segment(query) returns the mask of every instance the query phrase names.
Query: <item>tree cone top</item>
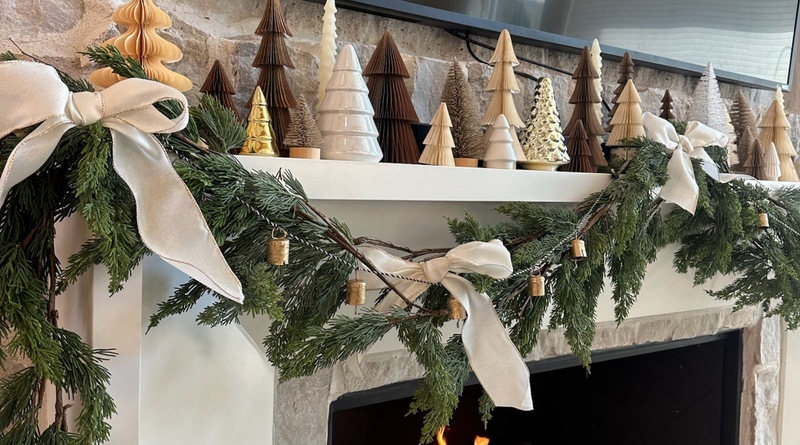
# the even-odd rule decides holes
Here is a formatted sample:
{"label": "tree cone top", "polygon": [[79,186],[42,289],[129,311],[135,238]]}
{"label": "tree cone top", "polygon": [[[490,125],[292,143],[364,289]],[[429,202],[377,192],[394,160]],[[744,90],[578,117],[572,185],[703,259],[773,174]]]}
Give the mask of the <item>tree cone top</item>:
{"label": "tree cone top", "polygon": [[670,93],[669,89],[667,89],[661,100],[661,103],[667,103],[667,102],[671,103],[673,100]]}
{"label": "tree cone top", "polygon": [[452,127],[452,123],[446,103],[442,102],[439,106],[430,124],[433,126],[437,126]]}
{"label": "tree cone top", "polygon": [[363,75],[366,76],[381,74],[386,75],[397,75],[406,78],[410,77],[400,52],[389,30],[385,31],[369,61],[364,68]]}
{"label": "tree cone top", "polygon": [[776,128],[789,128],[790,125],[778,100],[774,99],[758,126],[758,128],[767,128],[771,127]]}
{"label": "tree cone top", "polygon": [[635,65],[631,58],[630,54],[626,51],[624,54],[622,59],[620,63],[620,72],[623,73],[628,72],[632,72],[632,67],[635,66]]}
{"label": "tree cone top", "polygon": [[578,65],[572,77],[573,79],[584,78],[598,78],[599,74],[591,60],[591,54],[590,50],[588,46],[584,46]]}
{"label": "tree cone top", "polygon": [[489,64],[493,65],[498,62],[511,62],[513,66],[518,66],[519,62],[514,52],[510,34],[507,29],[503,29],[498,39],[496,48],[489,62]]}
{"label": "tree cone top", "polygon": [[510,128],[509,122],[503,114],[499,114],[501,115],[498,115],[494,122],[492,126],[494,130],[509,130]]}
{"label": "tree cone top", "polygon": [[333,70],[336,71],[352,71],[361,73],[362,69],[354,48],[351,44],[345,44],[342,48],[336,60]]}
{"label": "tree cone top", "polygon": [[256,86],[256,88],[254,94],[252,98],[252,105],[253,107],[260,106],[267,106],[266,100],[262,90],[259,86]]}
{"label": "tree cone top", "polygon": [[582,120],[578,119],[571,132],[569,136],[570,139],[574,139],[578,140],[585,139],[589,139],[584,127]]}
{"label": "tree cone top", "polygon": [[281,33],[292,37],[292,34],[287,25],[281,9],[280,0],[267,0],[267,3],[263,17],[256,30],[255,34],[262,36],[269,33]]}
{"label": "tree cone top", "polygon": [[211,92],[222,93],[235,94],[236,92],[225,71],[224,70],[220,61],[216,59],[205,81],[199,91],[203,93],[207,93]]}
{"label": "tree cone top", "polygon": [[635,86],[632,80],[628,80],[620,96],[617,101],[617,103],[641,103],[641,99]]}

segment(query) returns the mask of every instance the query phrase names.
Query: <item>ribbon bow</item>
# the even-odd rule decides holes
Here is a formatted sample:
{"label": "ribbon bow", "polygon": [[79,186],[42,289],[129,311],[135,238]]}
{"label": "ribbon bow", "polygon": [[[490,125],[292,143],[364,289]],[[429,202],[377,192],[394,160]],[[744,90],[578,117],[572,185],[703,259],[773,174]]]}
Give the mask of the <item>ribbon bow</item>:
{"label": "ribbon bow", "polygon": [[[37,63],[19,61],[0,63],[0,95],[9,110],[0,114],[0,138],[15,130],[42,123],[20,142],[10,154],[0,178],[0,205],[2,205],[10,189],[37,171],[50,157],[64,133],[74,127],[84,127],[99,121],[111,131],[113,143],[113,167],[131,189],[136,203],[138,228],[142,241],[149,249],[174,266],[218,293],[238,302],[243,300],[241,284],[226,262],[190,191],[173,169],[165,149],[151,133],[170,133],[180,131],[188,122],[188,105],[184,96],[172,87],[142,79],[129,79],[118,83],[99,93],[83,92],[71,93],[52,67]],[[177,118],[169,119],[153,107],[154,103],[168,99],[178,100],[183,106],[183,111]]]}
{"label": "ribbon bow", "polygon": [[703,147],[715,145],[726,147],[728,140],[728,136],[699,122],[693,121],[687,122],[685,135],[678,135],[673,125],[668,121],[647,112],[642,115],[647,137],[664,145],[672,154],[667,169],[670,178],[660,191],[660,197],[681,207],[691,213],[695,213],[699,192],[692,166],[691,158],[697,158],[703,160],[703,170],[713,178],[719,181],[719,171],[715,164]]}
{"label": "ribbon bow", "polygon": [[[477,273],[500,279],[508,277],[513,270],[510,254],[499,240],[488,242],[472,242],[455,247],[443,257],[419,263],[407,261],[392,255],[378,248],[366,247],[359,249],[381,271],[410,278],[443,285],[465,308],[469,316],[464,325],[462,335],[464,346],[472,368],[482,385],[497,406],[507,406],[525,410],[533,410],[530,386],[530,373],[519,353],[496,314],[491,300],[487,295],[477,292],[471,283],[456,273]],[[388,277],[409,300],[414,301],[430,284]],[[376,308],[382,311],[388,310],[391,306],[404,306],[404,301],[394,293],[390,293]],[[386,286],[375,274],[369,274],[364,278],[369,289],[381,289]]]}

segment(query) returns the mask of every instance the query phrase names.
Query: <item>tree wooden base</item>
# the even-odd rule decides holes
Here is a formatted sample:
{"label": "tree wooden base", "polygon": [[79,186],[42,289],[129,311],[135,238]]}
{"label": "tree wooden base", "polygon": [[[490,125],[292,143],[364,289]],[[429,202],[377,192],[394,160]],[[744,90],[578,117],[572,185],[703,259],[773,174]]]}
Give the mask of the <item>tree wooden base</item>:
{"label": "tree wooden base", "polygon": [[454,160],[455,166],[460,167],[478,167],[478,159],[468,158],[454,158]]}
{"label": "tree wooden base", "polygon": [[529,170],[548,171],[555,171],[563,164],[559,162],[535,161],[518,161],[521,168]]}
{"label": "tree wooden base", "polygon": [[299,147],[290,147],[290,157],[293,158],[310,159],[314,159],[319,160],[321,151],[319,148]]}

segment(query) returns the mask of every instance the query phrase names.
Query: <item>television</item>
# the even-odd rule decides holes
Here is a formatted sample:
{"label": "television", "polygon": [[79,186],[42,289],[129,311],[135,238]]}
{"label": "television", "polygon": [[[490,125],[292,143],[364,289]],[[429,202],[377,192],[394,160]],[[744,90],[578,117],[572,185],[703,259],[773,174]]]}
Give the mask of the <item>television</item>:
{"label": "television", "polygon": [[570,52],[578,52],[595,38],[601,43],[604,59],[619,60],[627,50],[638,65],[691,75],[700,75],[708,62],[712,63],[720,80],[747,86],[773,88],[777,85],[787,88],[792,79],[798,34],[798,0],[477,0],[337,0],[337,6],[428,25],[495,38],[503,28],[508,29],[515,42]]}

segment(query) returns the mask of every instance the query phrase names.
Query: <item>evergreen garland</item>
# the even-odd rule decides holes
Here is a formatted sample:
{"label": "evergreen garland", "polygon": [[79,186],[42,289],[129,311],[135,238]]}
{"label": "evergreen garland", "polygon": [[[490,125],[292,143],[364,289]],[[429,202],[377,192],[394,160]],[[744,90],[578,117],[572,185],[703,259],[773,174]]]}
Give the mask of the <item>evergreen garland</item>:
{"label": "evergreen garland", "polygon": [[[465,275],[479,291],[486,292],[495,303],[498,315],[524,357],[535,347],[547,312],[551,313],[549,329],[563,328],[569,345],[585,367],[590,365],[598,298],[607,277],[612,285],[617,322],[625,320],[642,286],[647,266],[668,243],[680,243],[674,266],[683,274],[694,268],[695,283],[702,284],[715,274],[737,274],[739,279],[710,295],[735,302],[736,308],[759,304],[768,315],[782,315],[792,329],[800,323],[800,234],[790,227],[800,227],[800,189],[785,188],[772,193],[759,185],[738,180],[723,184],[707,178],[697,159],[693,166],[700,193],[696,216],[677,208],[667,212],[653,190],[666,183],[668,156],[663,145],[642,137],[624,142],[637,150],[629,162],[612,166],[613,182],[572,209],[528,203],[504,203],[496,210],[509,218],[507,222],[485,226],[471,216],[447,221],[456,243],[501,239],[512,254],[515,271],[533,267],[546,278],[546,298],[527,298],[525,274],[498,281],[475,274]],[[242,144],[243,132],[233,113],[208,96],[191,113],[190,123],[182,133],[157,136],[178,157],[173,165],[192,192],[231,267],[241,280],[247,300],[240,306],[222,297],[201,311],[196,322],[210,326],[235,323],[239,317],[267,314],[274,320],[264,344],[282,380],[313,374],[368,348],[393,329],[426,371],[410,411],[426,413],[421,443],[427,442],[450,420],[471,369],[459,334],[443,340],[441,329],[447,319],[447,293],[440,285],[431,287],[408,308],[381,313],[369,309],[358,316],[335,316],[345,299],[344,283],[361,257],[357,245],[368,244],[399,248],[390,243],[351,236],[347,227],[312,207],[300,183],[287,173],[249,172],[225,151]],[[25,355],[32,365],[4,380],[0,392],[0,444],[98,444],[107,440],[114,406],[106,390],[110,376],[102,365],[114,352],[92,349],[74,333],[60,328],[54,306],[56,297],[94,264],[105,264],[111,276],[110,293],[117,292],[147,252],[138,236],[132,194],[111,167],[110,133],[98,124],[68,131],[43,169],[13,188],[0,212],[0,335],[8,341],[7,353]],[[54,223],[76,212],[85,218],[94,235],[62,269],[53,249]],[[80,394],[83,407],[74,433],[66,430],[63,401],[49,428],[39,431],[40,389],[50,381],[66,395]],[[151,329],[168,316],[189,311],[209,289],[191,279],[160,305],[150,322]],[[87,56],[124,77],[146,77],[140,65],[112,48],[89,48]],[[268,266],[264,247],[274,226],[284,228],[293,238],[289,265]],[[589,252],[586,261],[573,262],[563,241],[576,231]],[[5,160],[24,134],[10,134],[0,140],[0,160]],[[484,422],[491,418],[492,400],[484,394],[479,404]],[[71,91],[87,91],[91,85],[62,75]],[[727,157],[724,146],[707,150],[723,166]],[[759,212],[770,214],[771,229],[758,229]],[[439,251],[402,249],[414,260]],[[161,102],[159,109],[170,117],[177,112],[176,103]]]}

